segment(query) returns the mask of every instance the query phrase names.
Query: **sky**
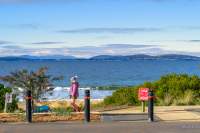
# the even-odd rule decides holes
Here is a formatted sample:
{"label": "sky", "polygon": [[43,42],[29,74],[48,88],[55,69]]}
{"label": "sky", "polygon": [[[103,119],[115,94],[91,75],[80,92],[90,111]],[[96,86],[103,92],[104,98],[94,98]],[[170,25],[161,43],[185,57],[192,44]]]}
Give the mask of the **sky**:
{"label": "sky", "polygon": [[0,56],[8,56],[31,55],[39,56],[52,55],[61,55],[81,57],[89,57],[99,55],[121,55],[144,54],[154,55],[169,54],[184,54],[200,56],[200,0],[0,0]]}

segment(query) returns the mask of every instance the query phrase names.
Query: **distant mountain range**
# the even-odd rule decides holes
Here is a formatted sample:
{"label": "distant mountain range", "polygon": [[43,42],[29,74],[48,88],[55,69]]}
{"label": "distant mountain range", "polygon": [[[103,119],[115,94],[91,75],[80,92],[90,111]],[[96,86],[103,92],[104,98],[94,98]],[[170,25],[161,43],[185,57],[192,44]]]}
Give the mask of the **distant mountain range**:
{"label": "distant mountain range", "polygon": [[171,54],[155,56],[148,55],[142,54],[137,54],[135,55],[121,56],[103,55],[95,56],[88,59],[84,58],[77,58],[73,56],[64,56],[60,55],[42,56],[31,56],[27,55],[19,56],[12,56],[0,57],[0,60],[7,60],[5,61],[14,60],[79,60],[83,59],[88,60],[155,60],[159,59],[176,60],[200,60],[200,57],[193,56],[187,55]]}
{"label": "distant mountain range", "polygon": [[132,60],[136,59],[149,60],[162,59],[177,60],[175,59],[190,60],[200,60],[200,57],[186,55],[170,54],[164,55],[154,56],[139,54],[135,55],[123,56],[116,56],[104,55],[96,56],[89,59],[96,60]]}
{"label": "distant mountain range", "polygon": [[58,55],[44,56],[33,56],[27,55],[24,55],[20,56],[12,56],[0,57],[0,60],[63,60],[72,59],[76,59],[76,57],[72,56],[66,56]]}

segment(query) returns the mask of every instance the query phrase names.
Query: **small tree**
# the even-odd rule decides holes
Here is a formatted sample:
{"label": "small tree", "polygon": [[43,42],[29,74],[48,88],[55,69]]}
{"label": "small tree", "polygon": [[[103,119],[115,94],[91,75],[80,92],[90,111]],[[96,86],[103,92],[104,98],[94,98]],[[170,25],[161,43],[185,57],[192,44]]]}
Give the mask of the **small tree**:
{"label": "small tree", "polygon": [[48,69],[47,67],[43,67],[41,68],[35,72],[26,70],[25,69],[14,72],[11,72],[10,75],[5,76],[1,77],[0,76],[0,80],[1,80],[8,83],[8,84],[14,88],[20,88],[24,89],[24,93],[26,93],[27,90],[31,90],[33,98],[37,100],[39,99],[44,92],[46,92],[49,86],[52,86],[52,83],[55,81],[60,80],[63,78],[61,77],[54,77],[50,75],[47,75],[46,73]]}
{"label": "small tree", "polygon": [[[11,93],[12,91],[12,89],[10,88],[5,88],[4,85],[0,84],[0,112],[3,111],[5,104],[5,97],[6,93]],[[17,103],[16,97],[17,96],[13,95],[12,103],[8,104],[8,112],[12,112],[16,110],[18,108]]]}

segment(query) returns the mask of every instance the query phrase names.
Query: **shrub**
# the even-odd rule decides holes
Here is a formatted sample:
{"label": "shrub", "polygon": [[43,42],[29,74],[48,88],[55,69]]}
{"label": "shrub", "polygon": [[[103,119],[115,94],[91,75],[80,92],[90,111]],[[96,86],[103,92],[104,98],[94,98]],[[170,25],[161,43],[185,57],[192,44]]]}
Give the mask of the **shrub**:
{"label": "shrub", "polygon": [[137,95],[137,90],[134,88],[121,88],[123,89],[119,89],[114,92],[112,96],[109,96],[104,99],[104,104],[107,105],[112,105],[110,104],[117,105],[125,105],[125,104],[129,105],[133,105],[138,104],[139,100],[138,102]]}
{"label": "shrub", "polygon": [[185,91],[183,95],[175,98],[172,104],[173,105],[190,105],[194,104],[196,100],[195,101],[193,91],[189,90],[188,90],[186,91]]}
{"label": "shrub", "polygon": [[172,104],[173,100],[173,96],[172,96],[168,94],[167,94],[163,97],[165,98],[157,98],[157,104],[159,105],[168,106]]}
{"label": "shrub", "polygon": [[18,109],[18,103],[17,105],[18,101],[16,98],[16,95],[13,95],[12,99],[12,103],[8,103],[7,110],[7,112],[13,112]]}
{"label": "shrub", "polygon": [[[10,88],[5,88],[4,85],[0,84],[0,111],[1,113],[4,109],[5,103],[5,94],[7,93],[11,93],[12,91],[12,89]],[[7,107],[7,111],[10,112],[14,112],[17,108],[18,110],[17,102],[18,102],[16,98],[16,95],[13,95],[12,102],[13,103],[8,103]]]}
{"label": "shrub", "polygon": [[123,88],[115,91],[112,95],[113,96],[106,97],[104,100],[104,104],[107,105],[126,105],[124,104],[137,105],[141,103],[138,100],[138,88],[143,87],[145,87],[153,89],[155,93],[157,99],[156,102],[157,105],[167,105],[165,106],[172,105],[185,105],[196,104],[200,104],[200,79],[199,77],[195,75],[179,74],[172,73],[161,77],[159,80],[152,82],[146,82],[143,84],[133,87]]}

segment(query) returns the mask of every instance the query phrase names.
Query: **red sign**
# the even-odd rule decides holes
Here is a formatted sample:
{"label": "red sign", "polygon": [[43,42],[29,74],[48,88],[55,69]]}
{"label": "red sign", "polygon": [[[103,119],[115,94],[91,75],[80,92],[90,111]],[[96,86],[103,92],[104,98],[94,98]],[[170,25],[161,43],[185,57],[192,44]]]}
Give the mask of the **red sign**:
{"label": "red sign", "polygon": [[148,101],[148,94],[149,88],[140,88],[138,92],[138,96],[139,100],[144,101]]}

